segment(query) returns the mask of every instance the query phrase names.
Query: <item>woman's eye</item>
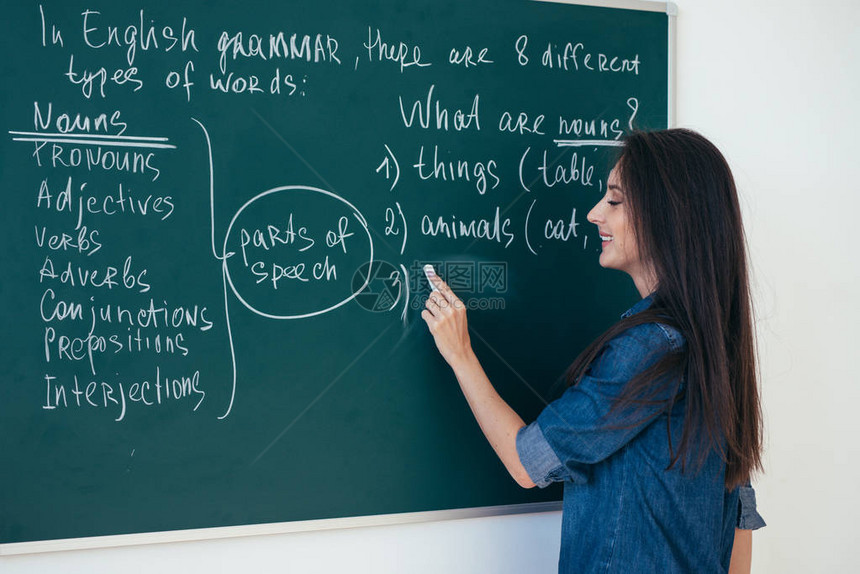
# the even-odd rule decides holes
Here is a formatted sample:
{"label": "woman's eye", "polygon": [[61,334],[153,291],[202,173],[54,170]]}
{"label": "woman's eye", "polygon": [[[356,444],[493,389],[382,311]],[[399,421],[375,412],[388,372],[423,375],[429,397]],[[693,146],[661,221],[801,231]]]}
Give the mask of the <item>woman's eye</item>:
{"label": "woman's eye", "polygon": [[622,202],[618,201],[607,200],[607,203],[612,206],[615,206],[621,204],[621,203]]}

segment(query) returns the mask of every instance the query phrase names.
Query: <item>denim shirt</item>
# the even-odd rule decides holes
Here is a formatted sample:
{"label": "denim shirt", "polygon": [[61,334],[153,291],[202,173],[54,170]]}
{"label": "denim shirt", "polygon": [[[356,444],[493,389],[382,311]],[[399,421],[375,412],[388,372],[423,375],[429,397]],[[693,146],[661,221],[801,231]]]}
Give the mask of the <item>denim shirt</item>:
{"label": "denim shirt", "polygon": [[[686,343],[680,332],[666,324],[648,323],[630,328],[608,342],[576,386],[568,388],[561,397],[547,406],[535,422],[519,430],[515,444],[521,461],[534,483],[542,488],[557,480],[565,482],[559,573],[628,573],[632,572],[689,573],[726,573],[729,567],[735,528],[754,529],[766,525],[756,511],[754,492],[749,486],[727,491],[724,486],[725,465],[716,453],[711,453],[700,472],[681,472],[680,463],[666,471],[671,459],[666,421],[671,417],[672,445],[678,447],[684,418],[685,400],[678,401],[670,412],[650,417],[666,407],[658,405],[633,427],[627,413],[609,414],[614,400],[633,376],[656,363],[664,354],[683,350]],[[647,308],[654,302],[647,296],[624,314],[622,319]]]}

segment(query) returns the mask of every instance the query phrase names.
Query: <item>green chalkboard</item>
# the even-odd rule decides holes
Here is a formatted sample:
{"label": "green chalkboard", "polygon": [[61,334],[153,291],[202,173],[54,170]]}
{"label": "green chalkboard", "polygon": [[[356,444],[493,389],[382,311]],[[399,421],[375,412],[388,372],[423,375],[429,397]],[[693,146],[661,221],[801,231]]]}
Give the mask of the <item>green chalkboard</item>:
{"label": "green chalkboard", "polygon": [[515,505],[561,500],[560,489],[523,491],[510,479],[482,435],[419,314],[429,290],[420,266],[431,262],[467,304],[474,348],[501,395],[529,421],[562,390],[558,378],[579,351],[638,297],[627,276],[598,267],[599,240],[584,215],[600,197],[621,133],[631,128],[666,128],[669,78],[667,13],[534,2],[482,1],[145,2],[14,1],[2,20],[0,172],[3,258],[0,404],[0,544]]}

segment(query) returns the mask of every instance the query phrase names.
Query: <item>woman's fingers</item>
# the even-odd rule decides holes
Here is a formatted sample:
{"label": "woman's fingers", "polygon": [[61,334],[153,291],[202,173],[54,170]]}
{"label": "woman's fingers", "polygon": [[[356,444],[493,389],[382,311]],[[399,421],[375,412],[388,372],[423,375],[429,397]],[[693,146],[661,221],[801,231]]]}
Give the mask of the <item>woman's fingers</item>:
{"label": "woman's fingers", "polygon": [[458,299],[457,297],[446,283],[440,279],[440,284],[438,287],[440,291],[450,304],[454,304]]}
{"label": "woman's fingers", "polygon": [[425,307],[435,316],[441,315],[446,309],[450,309],[450,305],[447,300],[437,292],[435,292],[430,294],[430,295],[425,302]]}
{"label": "woman's fingers", "polygon": [[445,300],[446,300],[453,305],[459,300],[447,284],[434,272],[429,272],[427,275],[430,280],[438,290],[436,293],[441,293]]}
{"label": "woman's fingers", "polygon": [[449,303],[454,304],[458,299],[449,286],[445,282],[440,279],[437,288],[440,290],[437,292],[442,294],[442,295]]}
{"label": "woman's fingers", "polygon": [[425,308],[430,314],[434,316],[437,314],[438,306],[429,296],[425,302]]}

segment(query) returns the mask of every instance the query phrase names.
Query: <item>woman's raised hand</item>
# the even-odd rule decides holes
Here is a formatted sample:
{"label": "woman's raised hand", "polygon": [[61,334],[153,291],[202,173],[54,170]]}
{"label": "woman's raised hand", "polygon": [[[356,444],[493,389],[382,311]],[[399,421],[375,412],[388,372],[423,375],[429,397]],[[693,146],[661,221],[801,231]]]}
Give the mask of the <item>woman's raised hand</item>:
{"label": "woman's raised hand", "polygon": [[454,367],[456,363],[466,360],[472,352],[467,322],[465,305],[453,292],[448,285],[429,268],[425,271],[429,280],[437,290],[432,291],[425,304],[425,308],[420,315],[427,323],[438,349],[448,364]]}

